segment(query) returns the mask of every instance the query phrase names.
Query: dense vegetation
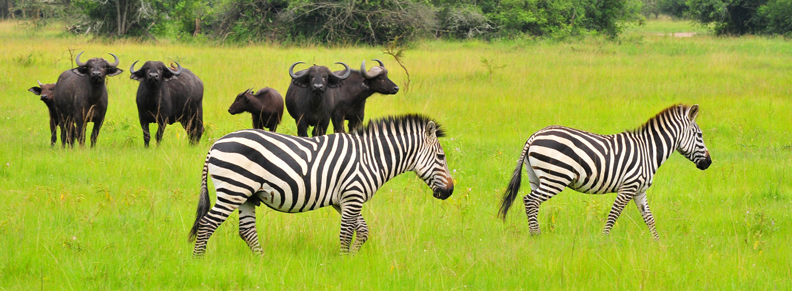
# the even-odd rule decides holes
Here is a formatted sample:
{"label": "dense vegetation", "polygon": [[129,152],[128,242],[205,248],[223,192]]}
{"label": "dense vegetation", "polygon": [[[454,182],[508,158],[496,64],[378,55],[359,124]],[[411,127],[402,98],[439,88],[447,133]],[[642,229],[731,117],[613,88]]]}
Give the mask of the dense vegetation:
{"label": "dense vegetation", "polygon": [[[203,161],[213,141],[229,132],[250,127],[250,116],[232,116],[226,111],[238,92],[267,85],[284,93],[289,84],[288,65],[300,59],[321,65],[339,61],[355,64],[374,58],[382,59],[400,87],[407,77],[394,61],[375,47],[284,47],[271,45],[215,46],[206,44],[97,39],[63,34],[60,25],[27,29],[21,22],[0,22],[0,136],[0,290],[352,290],[580,290],[733,290],[792,290],[792,248],[792,107],[791,42],[776,38],[719,38],[685,22],[652,22],[625,31],[621,43],[589,38],[575,43],[528,39],[509,41],[419,42],[403,56],[412,80],[411,89],[391,96],[375,95],[367,101],[366,116],[373,118],[406,113],[424,113],[440,121],[448,136],[441,139],[457,189],[445,202],[433,198],[425,184],[410,172],[387,183],[363,209],[371,237],[357,256],[338,256],[339,214],[328,208],[301,214],[279,214],[265,207],[258,208],[258,228],[265,256],[253,256],[238,234],[238,214],[234,214],[213,235],[205,258],[193,260],[187,235],[194,218]],[[634,128],[667,106],[680,103],[701,105],[698,122],[715,163],[704,172],[676,153],[660,169],[647,195],[662,239],[655,243],[634,204],[628,205],[608,238],[600,234],[615,195],[586,195],[567,190],[542,205],[539,216],[543,235],[531,238],[522,207],[516,205],[504,223],[496,217],[498,203],[526,138],[547,125],[560,124],[607,135]],[[181,125],[169,126],[162,145],[144,149],[135,102],[136,83],[127,72],[108,79],[110,105],[97,148],[50,148],[46,107],[29,89],[39,80],[47,84],[73,65],[70,52],[84,50],[89,57],[119,55],[123,69],[136,60],[177,60],[205,81],[204,112],[207,130],[199,145],[190,147]],[[295,121],[286,115],[278,132],[295,135]],[[692,38],[679,38],[659,34],[683,31],[699,32]]]}
{"label": "dense vegetation", "polygon": [[70,22],[69,30],[77,34],[88,33],[104,36],[177,37],[200,36],[222,41],[241,42],[300,42],[343,44],[383,44],[396,40],[407,41],[422,37],[437,37],[463,39],[476,37],[485,39],[530,36],[564,37],[588,34],[602,34],[612,38],[617,36],[627,24],[639,22],[641,2],[637,0],[470,0],[458,1],[436,0],[320,0],[316,1],[296,0],[124,0],[109,1],[89,0],[65,0],[43,3],[36,0],[0,0],[14,12],[9,15],[38,19],[49,17],[62,17]]}

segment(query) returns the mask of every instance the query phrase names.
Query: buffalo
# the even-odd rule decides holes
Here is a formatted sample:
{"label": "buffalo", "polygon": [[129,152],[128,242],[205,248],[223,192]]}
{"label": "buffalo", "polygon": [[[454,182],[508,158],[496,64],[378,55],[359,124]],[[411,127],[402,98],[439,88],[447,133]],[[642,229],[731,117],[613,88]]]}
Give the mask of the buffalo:
{"label": "buffalo", "polygon": [[289,113],[296,121],[299,136],[307,136],[307,127],[313,126],[312,136],[324,135],[330,122],[328,112],[325,108],[325,97],[327,90],[341,86],[342,82],[349,77],[351,71],[347,65],[341,62],[336,62],[346,68],[339,74],[335,74],[328,68],[324,66],[314,66],[296,73],[293,70],[296,65],[304,62],[298,62],[291,65],[289,71],[292,81],[286,93],[285,102],[286,107]]}
{"label": "buffalo", "polygon": [[392,81],[388,77],[388,72],[384,65],[381,61],[375,59],[380,65],[372,67],[371,70],[366,71],[365,61],[362,62],[360,71],[352,70],[350,76],[337,88],[331,90],[326,93],[325,108],[327,109],[334,128],[334,133],[344,132],[344,121],[349,120],[348,124],[350,132],[357,127],[361,126],[363,122],[366,99],[375,93],[386,94],[395,94],[399,91],[399,87]]}
{"label": "buffalo", "polygon": [[202,81],[188,69],[182,68],[180,64],[176,62],[177,68],[172,68],[159,61],[148,61],[139,69],[135,71],[134,66],[139,61],[135,61],[130,68],[131,74],[130,78],[140,82],[137,92],[136,100],[138,109],[140,123],[143,133],[145,147],[149,146],[150,138],[149,123],[158,123],[158,130],[156,136],[156,141],[159,146],[162,139],[166,126],[179,121],[186,131],[191,145],[198,143],[204,131],[203,122],[202,98],[204,89]]}
{"label": "buffalo", "polygon": [[55,103],[61,128],[61,138],[63,145],[67,143],[73,147],[75,138],[82,147],[85,143],[85,134],[88,121],[94,123],[91,137],[91,147],[95,146],[98,135],[103,123],[108,104],[108,96],[105,82],[106,76],[116,76],[124,71],[117,68],[119,61],[118,57],[111,53],[115,60],[112,64],[101,58],[93,58],[84,63],[79,60],[83,52],[79,52],[75,60],[77,68],[67,70],[61,73],[56,83],[57,85],[54,92],[56,96]]}
{"label": "buffalo", "polygon": [[60,125],[59,118],[55,104],[55,96],[54,92],[56,84],[43,84],[38,80],[39,87],[32,87],[27,90],[34,94],[40,96],[41,101],[43,101],[48,108],[50,120],[49,120],[51,136],[51,146],[54,146],[57,140],[57,131],[56,126]]}
{"label": "buffalo", "polygon": [[275,132],[282,118],[284,105],[283,97],[275,89],[269,88],[263,88],[254,94],[251,88],[239,94],[228,110],[230,114],[235,115],[244,112],[251,112],[252,118],[253,128],[258,129],[268,128],[270,131]]}

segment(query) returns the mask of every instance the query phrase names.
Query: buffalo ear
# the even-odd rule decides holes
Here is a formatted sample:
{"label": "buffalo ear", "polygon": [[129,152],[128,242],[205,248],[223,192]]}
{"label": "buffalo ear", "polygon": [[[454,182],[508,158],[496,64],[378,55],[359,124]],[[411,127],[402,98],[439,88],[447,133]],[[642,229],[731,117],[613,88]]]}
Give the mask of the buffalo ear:
{"label": "buffalo ear", "polygon": [[328,78],[327,84],[328,88],[337,88],[342,86],[343,85],[343,81],[342,79],[330,77],[331,78]]}
{"label": "buffalo ear", "polygon": [[139,81],[143,81],[144,79],[144,73],[147,71],[143,70],[137,70],[139,71],[132,72],[130,76],[130,80],[131,79]]}
{"label": "buffalo ear", "polygon": [[109,67],[107,70],[107,76],[115,76],[120,74],[124,71],[123,70],[116,67]]}
{"label": "buffalo ear", "polygon": [[178,79],[178,76],[172,73],[170,70],[166,69],[164,70],[163,71],[163,81],[169,81],[174,79]]}
{"label": "buffalo ear", "polygon": [[37,87],[32,87],[27,90],[29,91],[36,95],[41,95],[42,89],[43,88]]}
{"label": "buffalo ear", "polygon": [[80,76],[86,76],[88,73],[88,68],[83,66],[79,66],[79,67],[72,69],[73,70],[71,71]]}
{"label": "buffalo ear", "polygon": [[305,88],[309,87],[308,81],[309,77],[306,73],[305,76],[302,76],[298,78],[294,78],[292,79],[292,83],[297,86]]}

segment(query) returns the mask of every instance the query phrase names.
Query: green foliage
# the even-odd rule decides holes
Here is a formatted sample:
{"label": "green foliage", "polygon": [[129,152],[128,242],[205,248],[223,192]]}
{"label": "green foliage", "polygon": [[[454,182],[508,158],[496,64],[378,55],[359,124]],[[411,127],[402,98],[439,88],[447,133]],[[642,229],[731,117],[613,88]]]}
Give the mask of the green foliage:
{"label": "green foliage", "polygon": [[690,14],[693,19],[704,25],[713,24],[716,33],[730,35],[757,34],[769,34],[792,35],[792,29],[792,1],[788,0],[687,0],[690,7]]}
{"label": "green foliage", "polygon": [[158,25],[164,25],[163,21],[167,16],[163,0],[118,0],[114,1],[96,0],[76,0],[72,2],[73,24],[69,30],[75,33],[92,33],[97,35],[121,37],[126,36],[151,36],[149,32]]}

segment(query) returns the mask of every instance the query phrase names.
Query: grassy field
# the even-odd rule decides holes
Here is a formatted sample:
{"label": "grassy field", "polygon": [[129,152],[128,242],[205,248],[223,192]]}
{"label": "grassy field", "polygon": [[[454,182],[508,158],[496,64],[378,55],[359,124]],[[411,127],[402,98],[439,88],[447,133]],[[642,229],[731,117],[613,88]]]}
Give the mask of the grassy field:
{"label": "grassy field", "polygon": [[[628,30],[620,43],[591,39],[573,42],[517,41],[492,44],[477,42],[426,42],[406,52],[405,63],[413,82],[395,96],[374,95],[367,104],[367,117],[419,112],[437,119],[447,131],[443,143],[456,184],[455,194],[446,201],[435,200],[422,181],[410,172],[386,184],[363,209],[371,237],[356,256],[338,255],[339,216],[332,208],[292,215],[258,208],[258,229],[265,256],[253,256],[238,235],[236,213],[211,237],[205,258],[193,259],[187,237],[197,204],[202,162],[212,141],[232,131],[250,127],[250,116],[230,116],[227,110],[237,93],[251,87],[271,86],[284,94],[289,82],[288,66],[295,61],[328,65],[340,60],[356,68],[363,59],[382,58],[393,80],[405,87],[406,76],[394,60],[374,48],[344,48],[218,47],[169,43],[105,42],[60,34],[58,27],[30,29],[19,23],[0,22],[0,247],[0,290],[10,290],[315,289],[419,290],[432,289],[516,290],[521,289],[772,289],[792,289],[792,186],[792,42],[758,37],[718,38],[686,23],[663,21]],[[677,153],[661,167],[648,196],[662,240],[653,241],[634,204],[628,205],[608,238],[600,234],[615,195],[586,195],[567,190],[541,206],[539,217],[543,235],[531,238],[521,204],[510,212],[505,223],[496,218],[498,203],[526,138],[547,125],[560,124],[608,135],[637,127],[661,110],[675,103],[700,104],[699,123],[714,163],[704,172]],[[108,58],[107,51],[119,55],[124,73],[108,79],[110,105],[97,148],[50,148],[46,106],[27,90],[40,81],[54,83],[61,72],[71,67],[69,51]],[[138,82],[129,79],[128,67],[134,60],[175,60],[201,77],[205,85],[204,115],[207,131],[199,146],[190,147],[181,125],[169,126],[161,146],[144,149],[134,101]],[[286,116],[278,132],[296,134],[294,120]],[[692,38],[671,37],[668,32],[700,32]]]}

